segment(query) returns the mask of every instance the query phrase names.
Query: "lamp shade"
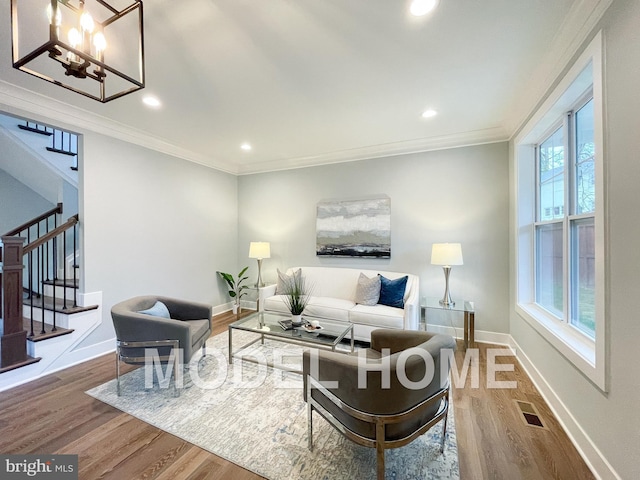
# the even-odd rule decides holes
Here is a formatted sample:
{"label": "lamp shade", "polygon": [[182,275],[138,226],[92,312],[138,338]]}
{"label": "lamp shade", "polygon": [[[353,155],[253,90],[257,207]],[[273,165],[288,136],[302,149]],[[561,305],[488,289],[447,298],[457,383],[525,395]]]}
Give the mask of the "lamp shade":
{"label": "lamp shade", "polygon": [[251,242],[249,252],[249,258],[257,259],[261,259],[270,258],[270,242]]}
{"label": "lamp shade", "polygon": [[463,257],[460,243],[434,243],[432,247],[431,260],[431,264],[436,265],[450,266],[453,265],[463,265]]}

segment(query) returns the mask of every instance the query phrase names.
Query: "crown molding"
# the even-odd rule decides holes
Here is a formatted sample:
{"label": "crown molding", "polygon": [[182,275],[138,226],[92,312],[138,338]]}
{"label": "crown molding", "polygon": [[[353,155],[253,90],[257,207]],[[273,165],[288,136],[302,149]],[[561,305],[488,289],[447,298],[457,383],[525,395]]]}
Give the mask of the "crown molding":
{"label": "crown molding", "polygon": [[510,132],[510,139],[514,138],[535,112],[539,105],[560,77],[580,48],[589,37],[611,4],[614,0],[576,0],[558,30],[552,42],[552,46],[545,58],[538,67],[519,96],[520,101],[516,102],[508,114],[505,123],[506,130]]}
{"label": "crown molding", "polygon": [[53,126],[62,127],[80,134],[90,132],[101,134],[172,156],[229,173],[236,174],[235,169],[229,165],[192,151],[169,143],[162,139],[145,132],[84,109],[51,98],[4,81],[0,79],[0,109],[10,114],[26,117],[37,117],[30,119],[43,123],[50,122]]}
{"label": "crown molding", "polygon": [[454,148],[508,141],[510,133],[501,127],[492,128],[439,136],[369,146],[317,155],[245,164],[239,166],[237,175],[244,175],[309,167],[387,157]]}
{"label": "crown molding", "polygon": [[454,134],[363,147],[309,156],[282,159],[239,165],[219,162],[211,158],[169,143],[144,131],[136,129],[92,112],[68,104],[0,80],[0,106],[6,113],[33,118],[41,123],[49,122],[53,125],[75,131],[80,134],[89,131],[104,135],[234,175],[242,175],[355,161],[429,151],[505,141],[509,140],[509,132],[503,128],[499,127]]}

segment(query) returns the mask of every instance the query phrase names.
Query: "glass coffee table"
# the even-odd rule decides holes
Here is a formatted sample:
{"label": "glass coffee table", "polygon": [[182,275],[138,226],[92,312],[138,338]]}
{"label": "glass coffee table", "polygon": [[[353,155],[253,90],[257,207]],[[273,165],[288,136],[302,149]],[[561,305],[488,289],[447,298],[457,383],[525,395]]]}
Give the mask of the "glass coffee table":
{"label": "glass coffee table", "polygon": [[[303,327],[295,327],[291,330],[284,330],[278,322],[291,319],[289,315],[265,312],[258,312],[232,323],[228,326],[229,356],[229,365],[233,362],[234,353],[233,346],[233,330],[249,331],[260,335],[252,341],[242,346],[237,351],[242,350],[260,340],[263,345],[265,337],[273,340],[313,347],[327,348],[336,351],[336,346],[346,337],[350,334],[350,352],[354,353],[353,324],[320,318],[312,318],[320,322],[321,330],[308,331]],[[302,373],[298,370],[279,366],[277,367],[294,372]],[[254,361],[250,357],[243,360]],[[274,367],[273,363],[268,365]]]}

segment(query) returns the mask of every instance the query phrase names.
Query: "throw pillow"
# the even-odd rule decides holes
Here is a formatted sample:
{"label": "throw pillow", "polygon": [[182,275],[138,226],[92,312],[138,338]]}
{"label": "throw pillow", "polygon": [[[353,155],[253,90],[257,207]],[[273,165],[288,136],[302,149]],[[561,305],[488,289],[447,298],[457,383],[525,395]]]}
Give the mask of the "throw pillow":
{"label": "throw pillow", "polygon": [[301,277],[302,273],[301,269],[295,270],[292,275],[288,275],[284,273],[277,269],[277,276],[278,276],[276,288],[276,295],[281,295],[285,293],[287,289],[287,285],[294,279],[294,275],[297,278]]}
{"label": "throw pillow", "polygon": [[381,304],[393,307],[404,308],[404,295],[408,279],[408,275],[394,280],[391,280],[379,274],[380,282],[381,282],[380,297],[378,303]]}
{"label": "throw pillow", "polygon": [[360,273],[356,290],[355,303],[365,305],[375,305],[379,302],[381,284],[380,277],[376,276],[371,279],[362,273]]}
{"label": "throw pillow", "polygon": [[138,313],[145,314],[158,317],[166,318],[170,318],[170,314],[168,309],[165,304],[157,300],[156,302],[151,308],[144,310],[138,312]]}

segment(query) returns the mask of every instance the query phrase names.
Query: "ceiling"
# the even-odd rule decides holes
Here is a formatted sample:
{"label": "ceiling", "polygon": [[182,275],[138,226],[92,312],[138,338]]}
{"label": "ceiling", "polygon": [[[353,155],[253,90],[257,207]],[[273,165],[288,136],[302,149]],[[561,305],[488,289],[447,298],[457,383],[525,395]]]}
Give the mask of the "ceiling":
{"label": "ceiling", "polygon": [[[136,138],[139,142],[212,167],[239,174],[376,157],[462,145],[506,140],[514,133],[573,52],[597,0],[441,0],[438,8],[424,18],[408,14],[409,0],[148,0],[144,2],[146,89],[102,105],[11,68],[9,1],[0,6],[0,86],[17,86],[50,98],[53,112],[61,100],[93,129]],[[150,110],[140,101],[145,94],[157,95],[163,106]],[[420,116],[428,107],[439,111],[437,116],[426,119]],[[244,141],[253,145],[250,152],[239,148]]]}

